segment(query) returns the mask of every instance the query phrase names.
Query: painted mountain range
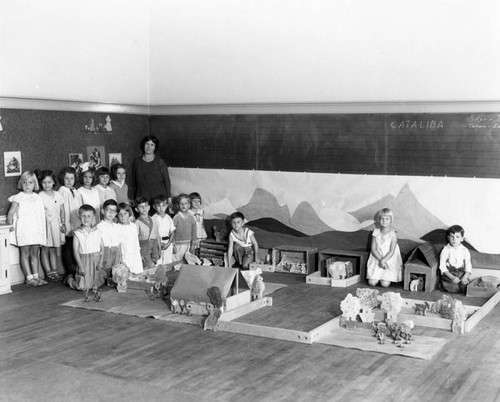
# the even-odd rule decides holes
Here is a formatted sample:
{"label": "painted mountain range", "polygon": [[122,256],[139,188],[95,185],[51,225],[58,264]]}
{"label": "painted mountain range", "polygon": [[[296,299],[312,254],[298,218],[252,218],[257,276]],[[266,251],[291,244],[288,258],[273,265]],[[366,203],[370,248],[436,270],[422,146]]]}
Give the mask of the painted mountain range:
{"label": "painted mountain range", "polygon": [[[243,213],[248,221],[254,221],[271,218],[292,229],[309,236],[314,236],[326,232],[334,230],[346,232],[361,230],[372,230],[374,217],[377,211],[383,208],[389,208],[393,210],[395,217],[394,228],[398,233],[398,237],[414,241],[421,242],[420,238],[433,230],[446,227],[443,223],[424,207],[413,194],[409,186],[405,184],[396,197],[388,195],[356,211],[346,212],[337,209],[334,214],[335,220],[327,224],[320,218],[309,202],[302,201],[291,215],[288,205],[279,205],[277,198],[270,192],[261,188],[256,189],[248,203],[238,208],[234,208],[226,199],[210,206],[209,216],[223,219],[231,212],[237,210]],[[210,213],[215,212],[217,207],[218,213]]]}
{"label": "painted mountain range", "polygon": [[437,218],[421,204],[412,192],[407,183],[400,191],[396,197],[388,195],[371,204],[351,213],[355,218],[362,222],[370,219],[374,219],[376,213],[383,208],[390,208],[394,214],[394,219],[393,228],[398,232],[398,237],[417,241],[426,234],[436,229],[444,228],[447,226]]}

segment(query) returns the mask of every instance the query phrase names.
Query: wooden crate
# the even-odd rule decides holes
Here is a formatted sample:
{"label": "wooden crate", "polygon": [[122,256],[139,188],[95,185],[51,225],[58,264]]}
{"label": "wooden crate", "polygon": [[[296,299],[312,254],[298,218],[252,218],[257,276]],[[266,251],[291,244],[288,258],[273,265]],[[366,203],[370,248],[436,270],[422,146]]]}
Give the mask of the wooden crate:
{"label": "wooden crate", "polygon": [[300,274],[310,274],[316,270],[317,262],[318,249],[313,247],[293,246],[280,246],[273,248],[272,259],[273,267],[275,272],[282,272]]}
{"label": "wooden crate", "polygon": [[[365,251],[342,250],[338,249],[326,249],[320,251],[318,255],[318,271],[306,276],[306,283],[320,285],[324,285],[336,287],[348,287],[365,280],[366,264],[369,253]],[[326,260],[330,259],[332,258],[338,261],[348,261],[352,262],[354,275],[346,279],[334,280],[333,281],[328,277],[325,264]]]}
{"label": "wooden crate", "polygon": [[[205,258],[210,260],[216,265],[227,266],[227,252],[228,246],[227,242],[218,242],[213,239],[206,239],[200,241],[200,247],[198,250],[198,257],[201,259]],[[219,262],[216,264],[214,263]]]}

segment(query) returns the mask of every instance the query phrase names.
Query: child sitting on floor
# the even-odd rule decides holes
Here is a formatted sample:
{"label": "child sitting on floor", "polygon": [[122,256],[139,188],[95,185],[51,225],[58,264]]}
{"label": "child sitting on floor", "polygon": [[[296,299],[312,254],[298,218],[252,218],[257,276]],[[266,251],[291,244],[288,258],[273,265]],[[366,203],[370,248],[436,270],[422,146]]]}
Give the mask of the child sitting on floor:
{"label": "child sitting on floor", "polygon": [[370,286],[376,286],[380,280],[381,286],[388,287],[391,282],[402,282],[402,260],[400,251],[397,240],[397,234],[392,228],[394,218],[393,213],[389,208],[385,208],[376,213],[376,219],[378,226],[372,233],[371,251],[367,263],[367,278]]}
{"label": "child sitting on floor", "polygon": [[155,266],[160,256],[160,238],[157,221],[152,219],[149,215],[150,206],[147,198],[143,197],[140,197],[135,200],[136,210],[139,215],[135,223],[137,227],[143,265],[145,269],[151,268]]}
{"label": "child sitting on floor", "polygon": [[228,254],[229,266],[232,266],[231,261],[233,257],[236,261],[236,267],[245,269],[249,269],[249,264],[253,262],[259,262],[258,255],[258,244],[255,238],[253,231],[248,228],[244,227],[245,217],[241,212],[236,212],[231,214],[230,219],[232,230],[229,236]]}
{"label": "child sitting on floor", "polygon": [[452,225],[447,231],[447,239],[448,243],[441,252],[440,257],[440,263],[439,267],[441,274],[440,288],[451,293],[465,293],[469,280],[472,269],[470,252],[462,243],[464,240],[464,229],[458,225]]}

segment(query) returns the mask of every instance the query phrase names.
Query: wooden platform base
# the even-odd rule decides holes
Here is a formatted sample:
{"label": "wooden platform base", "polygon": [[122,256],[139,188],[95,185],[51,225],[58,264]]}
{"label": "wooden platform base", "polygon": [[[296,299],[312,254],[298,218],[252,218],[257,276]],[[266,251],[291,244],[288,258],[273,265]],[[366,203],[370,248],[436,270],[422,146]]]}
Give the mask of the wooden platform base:
{"label": "wooden platform base", "polygon": [[316,271],[306,276],[306,283],[310,284],[344,288],[349,287],[357,283],[361,282],[361,275],[355,275],[347,279],[333,280],[331,278],[322,276],[320,271]]}

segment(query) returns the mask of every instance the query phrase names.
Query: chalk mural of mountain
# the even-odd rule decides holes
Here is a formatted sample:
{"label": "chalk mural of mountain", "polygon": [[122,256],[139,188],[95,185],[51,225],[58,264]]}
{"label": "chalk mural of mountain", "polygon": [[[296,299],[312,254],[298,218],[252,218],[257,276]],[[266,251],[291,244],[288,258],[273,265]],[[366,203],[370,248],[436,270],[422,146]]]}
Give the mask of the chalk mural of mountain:
{"label": "chalk mural of mountain", "polygon": [[243,213],[247,221],[251,221],[271,217],[280,222],[290,227],[292,227],[290,211],[287,205],[280,206],[275,196],[269,192],[260,188],[256,188],[249,202],[245,205],[238,208],[238,211]]}
{"label": "chalk mural of mountain", "polygon": [[223,219],[237,210],[236,209],[227,198],[222,199],[222,200],[212,204],[208,205],[204,208],[205,218],[209,219],[214,218],[219,218]]}
{"label": "chalk mural of mountain", "polygon": [[356,211],[351,212],[351,215],[360,221],[364,221],[370,219],[374,219],[375,213],[383,208],[390,208],[393,212],[395,217],[394,222],[394,228],[398,233],[398,237],[417,241],[427,233],[437,228],[443,228],[447,226],[436,217],[421,204],[412,192],[407,183],[400,191],[396,197],[388,195],[371,204]]}
{"label": "chalk mural of mountain", "polygon": [[303,201],[297,207],[293,214],[291,220],[291,224],[293,228],[298,230],[309,235],[315,235],[324,232],[333,230],[332,228],[325,223],[320,219],[311,205],[307,202]]}
{"label": "chalk mural of mountain", "polygon": [[355,217],[348,213],[337,209],[331,209],[322,211],[329,219],[330,225],[320,218],[310,203],[303,201],[296,208],[292,217],[287,205],[280,206],[276,197],[271,193],[261,188],[257,188],[248,203],[238,209],[250,221],[271,217],[293,229],[308,235],[313,236],[328,231],[336,230],[349,231],[356,231],[367,227],[372,221],[360,223]]}

